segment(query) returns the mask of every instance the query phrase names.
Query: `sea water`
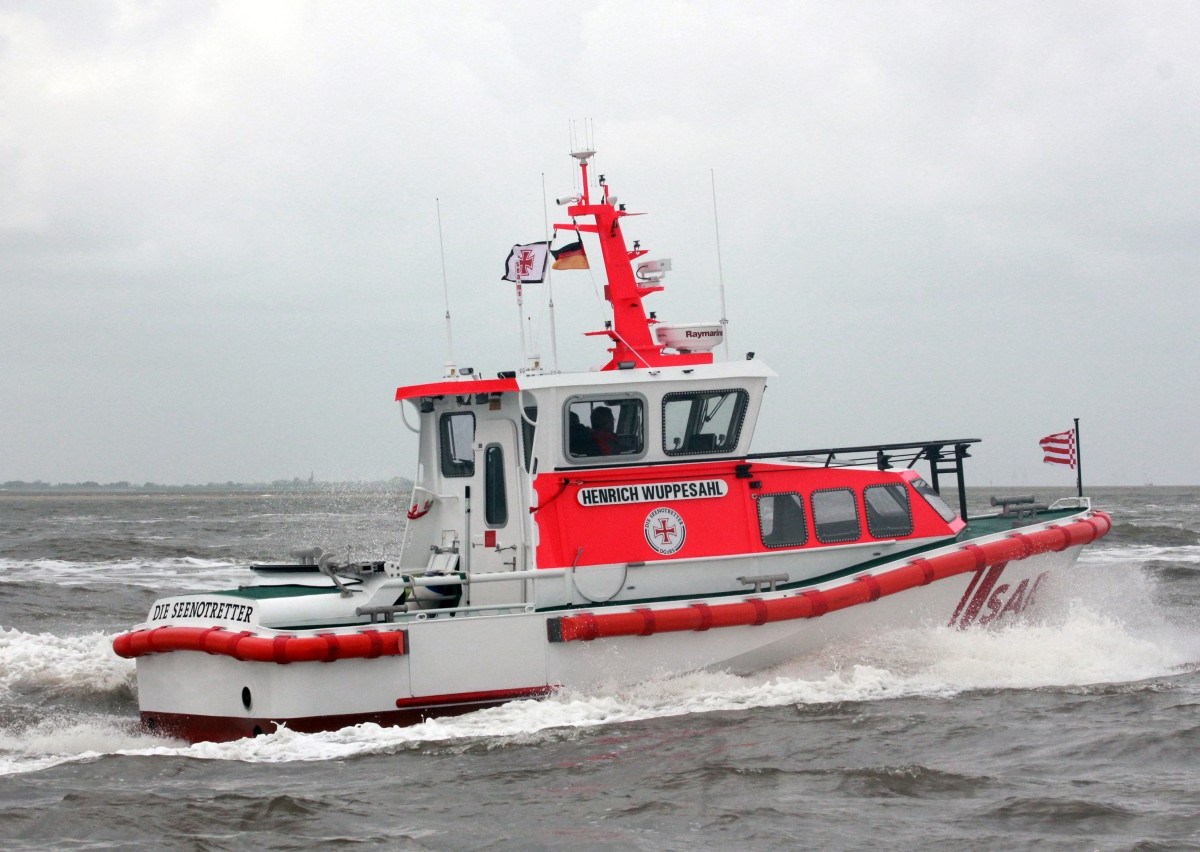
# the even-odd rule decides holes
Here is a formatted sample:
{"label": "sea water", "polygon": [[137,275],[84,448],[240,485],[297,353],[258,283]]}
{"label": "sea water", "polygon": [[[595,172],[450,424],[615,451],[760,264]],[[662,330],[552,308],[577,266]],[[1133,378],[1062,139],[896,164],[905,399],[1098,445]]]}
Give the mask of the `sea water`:
{"label": "sea water", "polygon": [[[0,848],[292,849],[331,846],[399,848],[790,848],[923,848],[938,842],[957,848],[1200,848],[1200,492],[1180,488],[1096,489],[1091,496],[1115,518],[1111,535],[1086,550],[1069,582],[1057,584],[1036,618],[990,630],[963,632],[932,624],[833,647],[748,677],[706,672],[627,687],[563,693],[400,729],[363,725],[311,736],[287,731],[235,743],[191,745],[146,734],[138,728],[134,664],[111,653],[111,636],[142,620],[154,598],[172,592],[222,589],[246,580],[248,562],[286,559],[289,549],[316,544],[352,558],[396,558],[406,494],[373,490],[84,494],[0,492]],[[992,492],[970,494],[976,508]]]}

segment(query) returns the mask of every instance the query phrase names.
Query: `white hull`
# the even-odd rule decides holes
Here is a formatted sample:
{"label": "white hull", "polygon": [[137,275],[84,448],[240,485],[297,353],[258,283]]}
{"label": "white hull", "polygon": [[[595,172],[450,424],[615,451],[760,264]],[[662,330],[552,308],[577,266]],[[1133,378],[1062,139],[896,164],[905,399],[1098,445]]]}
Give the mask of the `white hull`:
{"label": "white hull", "polygon": [[[299,730],[331,729],[362,721],[401,724],[567,687],[581,689],[626,684],[702,669],[747,673],[816,651],[823,646],[902,627],[958,624],[975,628],[996,621],[1009,621],[1033,602],[1032,590],[1046,572],[1070,569],[1082,547],[1074,545],[1059,552],[1043,552],[991,568],[956,575],[819,616],[745,625],[608,637],[587,641],[548,641],[548,623],[564,612],[524,612],[414,618],[405,622],[407,654],[369,659],[343,659],[332,662],[257,662],[193,651],[148,654],[137,659],[141,714],[148,727],[192,739],[228,739],[272,730],[280,723]],[[795,590],[719,598],[712,606],[756,599],[769,602],[797,596]],[[991,571],[994,586],[979,600],[969,626],[964,615],[983,575]],[[856,581],[860,574],[811,587],[804,592],[838,590]],[[954,545],[922,554],[928,560],[963,549]],[[676,610],[690,602],[670,602],[641,609]],[[594,608],[600,614],[629,612],[633,607]],[[888,569],[876,566],[876,576]]]}

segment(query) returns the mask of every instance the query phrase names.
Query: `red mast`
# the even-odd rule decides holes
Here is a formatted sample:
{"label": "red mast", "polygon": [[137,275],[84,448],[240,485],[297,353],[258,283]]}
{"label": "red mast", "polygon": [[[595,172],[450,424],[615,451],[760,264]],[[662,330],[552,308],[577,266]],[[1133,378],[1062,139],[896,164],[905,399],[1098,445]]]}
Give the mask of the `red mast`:
{"label": "red mast", "polygon": [[602,369],[609,370],[713,363],[712,352],[665,353],[663,345],[655,341],[650,327],[658,321],[648,318],[642,303],[644,296],[665,289],[655,281],[638,281],[631,262],[647,253],[644,249],[628,250],[619,221],[630,214],[610,198],[608,185],[602,182],[603,196],[599,203],[591,203],[588,179],[588,161],[595,151],[583,150],[571,153],[580,161],[583,190],[578,201],[566,209],[571,218],[592,217],[595,224],[556,224],[554,228],[596,234],[599,239],[607,281],[603,293],[613,310],[613,322],[602,331],[588,332],[589,335],[606,335],[613,341],[611,361]]}

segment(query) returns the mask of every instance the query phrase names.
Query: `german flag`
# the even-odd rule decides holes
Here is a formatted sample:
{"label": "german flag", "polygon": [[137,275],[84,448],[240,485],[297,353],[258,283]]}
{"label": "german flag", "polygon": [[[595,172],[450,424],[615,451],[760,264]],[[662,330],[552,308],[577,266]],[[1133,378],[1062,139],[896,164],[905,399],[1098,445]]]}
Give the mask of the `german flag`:
{"label": "german flag", "polygon": [[590,269],[581,241],[577,241],[568,244],[557,250],[552,249],[551,252],[555,259],[552,265],[553,270],[571,270]]}

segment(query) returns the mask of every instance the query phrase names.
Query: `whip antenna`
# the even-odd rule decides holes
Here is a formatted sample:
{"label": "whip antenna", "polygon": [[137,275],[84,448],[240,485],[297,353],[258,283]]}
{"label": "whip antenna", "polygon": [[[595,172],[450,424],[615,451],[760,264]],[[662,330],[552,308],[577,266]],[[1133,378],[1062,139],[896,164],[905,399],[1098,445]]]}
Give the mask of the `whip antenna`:
{"label": "whip antenna", "polygon": [[[547,271],[546,284],[549,303],[550,335],[551,339],[552,365],[555,372],[559,370],[554,306],[552,286],[552,264],[551,269]],[[551,238],[548,221],[546,189],[544,171],[541,175],[542,184],[543,206],[545,236],[549,247]]]}
{"label": "whip antenna", "polygon": [[714,222],[714,227],[718,265],[719,287],[721,315],[720,323],[723,331],[723,343],[726,360],[729,360],[729,346],[728,323],[726,304],[725,288],[719,236],[719,226],[717,212],[717,201],[715,189],[715,175],[714,170],[710,168],[710,178],[712,190]]}
{"label": "whip antenna", "polygon": [[435,198],[435,203],[437,210],[437,219],[443,283],[447,344],[447,361],[445,366],[447,378],[456,374],[456,365],[454,356],[451,323],[451,318],[448,295],[448,290],[440,209],[440,199]]}

